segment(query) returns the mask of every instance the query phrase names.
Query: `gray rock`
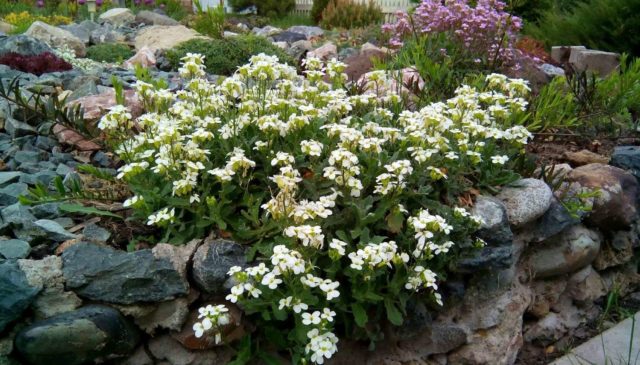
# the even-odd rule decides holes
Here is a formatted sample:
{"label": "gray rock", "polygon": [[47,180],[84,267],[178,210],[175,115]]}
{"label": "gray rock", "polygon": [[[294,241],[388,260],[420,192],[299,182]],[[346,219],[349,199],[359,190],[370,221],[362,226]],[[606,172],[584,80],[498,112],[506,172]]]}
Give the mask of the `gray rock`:
{"label": "gray rock", "polygon": [[35,147],[43,150],[50,151],[53,147],[58,146],[58,142],[54,139],[46,136],[37,136],[36,140]]}
{"label": "gray rock", "polygon": [[0,332],[4,331],[8,324],[19,318],[24,310],[28,307],[38,294],[39,289],[33,287],[28,284],[25,274],[21,271],[16,262],[6,261],[0,263]]}
{"label": "gray rock", "polygon": [[71,101],[76,100],[80,98],[92,95],[95,95],[99,93],[97,87],[95,80],[88,80],[88,81],[72,92],[67,99],[67,101]]}
{"label": "gray rock", "polygon": [[36,151],[18,151],[15,155],[14,157],[15,161],[19,163],[19,164],[26,163],[36,163],[40,161],[41,159],[41,153]]}
{"label": "gray rock", "polygon": [[611,158],[610,165],[612,165],[628,171],[636,177],[636,179],[640,180],[640,146],[620,146],[615,148]]}
{"label": "gray rock", "polygon": [[57,242],[61,242],[72,239],[77,238],[77,236],[65,230],[60,224],[55,221],[46,219],[41,219],[34,222],[34,226],[42,230],[46,238]]}
{"label": "gray rock", "polygon": [[123,304],[131,304],[137,302],[151,302],[171,299],[176,296],[187,295],[189,287],[186,278],[186,260],[182,262],[177,258],[162,256],[151,250],[142,250],[130,253],[115,250],[111,248],[87,243],[79,243],[65,250],[62,256],[63,262],[63,272],[67,282],[67,287],[82,297],[94,300]]}
{"label": "gray rock", "polygon": [[351,47],[341,48],[338,54],[338,59],[343,61],[349,57],[357,55],[359,52],[359,50],[355,48]]}
{"label": "gray rock", "polygon": [[510,227],[506,209],[503,203],[499,200],[493,197],[483,196],[479,196],[476,200],[471,212],[472,214],[481,218],[483,222],[476,234],[480,238],[492,245],[500,246],[512,244],[513,234]]}
{"label": "gray rock", "polygon": [[286,53],[293,57],[296,60],[303,59],[307,52],[312,51],[313,47],[310,41],[304,40],[300,40],[302,41],[297,41],[292,44],[286,51]]}
{"label": "gray rock", "polygon": [[92,31],[90,37],[90,42],[93,44],[114,43],[125,42],[125,35],[120,32],[109,25],[105,25]]}
{"label": "gray rock", "polygon": [[22,122],[8,116],[5,121],[5,129],[9,135],[15,138],[18,137],[38,134],[35,128],[26,123]]}
{"label": "gray rock", "polygon": [[47,186],[58,176],[55,172],[48,170],[42,170],[44,171],[39,171],[34,174],[26,174],[21,177],[20,182],[30,185],[43,184],[41,185]]}
{"label": "gray rock", "polygon": [[22,240],[14,239],[8,240],[0,240],[0,258],[9,259],[19,259],[26,258],[29,254],[31,250],[30,244]]}
{"label": "gray rock", "polygon": [[85,239],[92,242],[103,243],[107,242],[111,236],[111,232],[95,224],[89,224],[83,229],[82,233]]}
{"label": "gray rock", "polygon": [[105,306],[92,305],[70,312],[58,315],[46,320],[36,322],[20,331],[16,337],[15,344],[17,351],[33,365],[77,365],[94,362],[99,357],[125,356],[133,352],[140,339],[140,334],[138,329],[115,309]]}
{"label": "gray rock", "polygon": [[13,183],[8,185],[0,190],[0,205],[5,206],[11,205],[18,202],[18,196],[24,195],[28,193],[28,185],[19,182],[17,183]]}
{"label": "gray rock", "polygon": [[53,47],[62,47],[64,46],[68,47],[74,51],[77,57],[83,57],[86,51],[84,43],[79,39],[68,31],[52,25],[50,25],[41,21],[34,21],[26,31],[25,34],[35,38],[39,39]]}
{"label": "gray rock", "polygon": [[538,67],[545,75],[551,79],[552,79],[559,76],[561,77],[565,75],[565,72],[563,68],[559,67],[549,64],[546,63],[539,66]]}
{"label": "gray rock", "polygon": [[59,27],[68,31],[86,44],[90,43],[90,34],[96,29],[100,27],[99,24],[90,20],[86,20],[80,23],[73,23],[69,25],[63,25]]}
{"label": "gray rock", "polygon": [[560,234],[551,238],[540,247],[535,249],[531,254],[529,262],[531,272],[536,279],[552,277],[577,271],[593,262],[600,251],[601,237],[597,232],[592,231],[581,225],[577,225],[571,227]]}
{"label": "gray rock", "polygon": [[265,37],[269,37],[282,32],[283,31],[279,28],[268,25],[262,28],[256,27],[252,29],[252,33],[256,35]]}
{"label": "gray rock", "polygon": [[0,174],[0,185],[3,185],[8,183],[12,183],[18,181],[22,175],[22,173],[21,172],[13,171],[1,171]]}
{"label": "gray rock", "polygon": [[154,335],[157,329],[161,328],[176,331],[180,331],[187,320],[189,313],[189,307],[190,301],[188,297],[159,303],[154,303],[146,305],[136,305],[118,306],[118,309],[125,315],[133,318],[136,325],[150,335]]}
{"label": "gray rock", "polygon": [[583,46],[553,46],[551,52],[551,57],[556,63],[562,64],[568,62],[572,54],[580,52],[587,49]]}
{"label": "gray rock", "polygon": [[45,52],[52,52],[51,48],[44,42],[35,38],[25,35],[18,35],[0,38],[0,56],[10,52],[20,53],[19,54],[31,56],[38,55]]}
{"label": "gray rock", "polygon": [[289,28],[286,30],[290,32],[299,33],[305,35],[307,39],[309,39],[315,37],[323,36],[324,34],[324,30],[319,27],[315,26],[293,26]]}
{"label": "gray rock", "polygon": [[130,9],[126,8],[113,8],[106,11],[99,16],[100,21],[116,26],[120,26],[125,25],[134,21],[135,17],[133,13]]}
{"label": "gray rock", "polygon": [[215,240],[206,240],[203,245],[198,248],[193,258],[193,267],[192,271],[193,279],[200,289],[208,293],[217,294],[222,294],[225,290],[225,284],[229,279],[227,273],[232,266],[246,266],[245,250],[243,246],[232,241],[221,239]]}
{"label": "gray rock", "polygon": [[497,196],[505,205],[510,224],[516,228],[521,227],[525,224],[531,222],[540,217],[549,209],[552,200],[553,194],[550,188],[544,181],[536,179],[529,178],[518,180],[510,186],[504,188]]}
{"label": "gray rock", "polygon": [[456,272],[465,273],[475,273],[484,270],[499,270],[509,268],[513,263],[513,250],[511,246],[494,247],[488,246],[473,251],[469,254],[462,257],[455,263],[452,269]]}
{"label": "gray rock", "polygon": [[530,234],[530,242],[541,242],[561,232],[568,227],[580,223],[580,217],[575,217],[571,216],[565,207],[557,201],[557,199],[553,198],[552,204],[542,217],[537,220],[534,226],[528,234]]}
{"label": "gray rock", "polygon": [[274,42],[285,42],[289,44],[291,44],[297,41],[304,40],[308,39],[307,38],[304,34],[297,33],[289,31],[286,31],[279,33],[272,36]]}
{"label": "gray rock", "polygon": [[66,176],[71,173],[74,173],[75,171],[74,169],[65,164],[60,163],[57,167],[55,173],[61,176]]}
{"label": "gray rock", "polygon": [[35,221],[36,221],[36,217],[32,214],[30,208],[19,203],[15,203],[2,209],[0,212],[5,223],[13,224],[18,226],[27,225]]}
{"label": "gray rock", "polygon": [[135,21],[139,23],[143,23],[149,25],[159,25],[168,26],[179,25],[179,22],[172,18],[162,14],[155,12],[146,10],[142,10],[136,14]]}

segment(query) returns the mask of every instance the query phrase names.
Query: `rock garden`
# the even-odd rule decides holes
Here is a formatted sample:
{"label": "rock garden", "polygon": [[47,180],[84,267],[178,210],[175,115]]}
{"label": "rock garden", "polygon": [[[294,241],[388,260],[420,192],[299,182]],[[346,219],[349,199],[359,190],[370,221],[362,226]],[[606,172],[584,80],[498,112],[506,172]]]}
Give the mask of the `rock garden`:
{"label": "rock garden", "polygon": [[[63,365],[102,364],[142,365],[277,364],[426,364],[440,365],[551,364],[580,345],[640,311],[640,74],[638,0],[528,1],[507,4],[497,0],[416,1],[397,13],[387,13],[382,1],[316,0],[308,10],[301,1],[232,0],[224,7],[196,1],[0,0],[0,364]],[[638,332],[630,331],[624,359],[601,351],[609,364],[636,364]]]}

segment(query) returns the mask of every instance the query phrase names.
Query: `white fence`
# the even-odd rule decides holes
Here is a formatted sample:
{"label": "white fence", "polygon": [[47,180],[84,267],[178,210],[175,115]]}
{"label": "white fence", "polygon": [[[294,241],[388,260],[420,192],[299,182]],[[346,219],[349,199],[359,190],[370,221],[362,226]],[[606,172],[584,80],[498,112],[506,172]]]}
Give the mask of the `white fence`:
{"label": "white fence", "polygon": [[[399,10],[405,11],[409,9],[414,4],[409,0],[373,0],[373,2],[377,3],[381,8],[385,16],[385,21],[393,21],[395,18],[395,13]],[[313,0],[296,0],[294,13],[299,14],[303,14],[308,15],[310,12],[313,4]],[[352,0],[357,1],[364,3],[368,2],[370,0]]]}

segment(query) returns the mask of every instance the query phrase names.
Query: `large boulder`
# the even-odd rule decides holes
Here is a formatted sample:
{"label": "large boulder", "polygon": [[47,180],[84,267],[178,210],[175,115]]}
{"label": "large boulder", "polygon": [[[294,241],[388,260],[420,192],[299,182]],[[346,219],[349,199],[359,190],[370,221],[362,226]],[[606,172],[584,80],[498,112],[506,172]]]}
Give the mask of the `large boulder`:
{"label": "large boulder", "polygon": [[617,167],[595,163],[577,167],[567,174],[566,181],[574,193],[587,189],[600,191],[599,196],[593,199],[593,208],[587,218],[587,222],[594,225],[604,231],[609,231],[627,229],[637,217],[637,205],[638,183],[633,175]]}
{"label": "large boulder", "polygon": [[283,32],[282,32],[272,36],[273,41],[276,42],[285,42],[285,44],[291,44],[298,41],[305,40],[308,38],[306,36],[302,34],[289,31],[285,31]]}
{"label": "large boulder", "polygon": [[258,27],[256,27],[252,29],[252,33],[256,35],[265,37],[269,37],[282,32],[282,29],[268,25],[262,28]]}
{"label": "large boulder", "polygon": [[134,20],[138,23],[141,23],[149,25],[153,25],[172,26],[179,25],[180,23],[174,19],[165,15],[155,12],[146,10],[142,10],[137,13]]}
{"label": "large boulder", "polygon": [[0,37],[0,56],[10,52],[14,52],[23,55],[29,56],[38,55],[47,52],[52,52],[52,49],[46,43],[39,39],[22,34],[20,35],[5,37]]}
{"label": "large boulder", "polygon": [[133,352],[140,339],[139,330],[127,319],[115,309],[105,306],[94,305],[81,308],[75,311],[58,315],[46,320],[36,322],[20,331],[16,337],[15,344],[17,350],[31,365],[76,365],[92,363],[100,357],[106,357],[125,356]]}
{"label": "large boulder", "polygon": [[70,32],[61,28],[50,25],[40,21],[35,21],[24,34],[40,40],[48,44],[53,47],[61,47],[66,46],[75,52],[76,56],[81,57],[85,56],[86,51],[84,42]]}
{"label": "large boulder", "polygon": [[349,80],[354,81],[358,80],[363,75],[373,70],[374,68],[374,59],[383,60],[388,54],[378,50],[367,50],[347,57],[343,60],[347,66],[345,70]]}
{"label": "large boulder", "polygon": [[574,272],[588,265],[595,260],[599,252],[602,239],[598,232],[592,231],[581,225],[577,225],[571,227],[560,234],[551,238],[532,251],[529,261],[530,270],[533,276],[538,279],[551,277]]}
{"label": "large boulder", "polygon": [[104,22],[111,24],[117,27],[131,23],[135,20],[135,16],[131,10],[127,8],[114,8],[108,10],[101,14],[100,13],[99,19]]}
{"label": "large boulder", "polygon": [[84,298],[112,303],[125,304],[144,302],[164,301],[188,294],[189,288],[186,276],[186,268],[188,257],[184,257],[175,246],[159,244],[152,250],[147,249],[129,253],[94,244],[80,243],[67,248],[62,254],[63,266],[63,273],[66,280],[66,287]]}
{"label": "large boulder", "polygon": [[577,71],[586,71],[593,72],[602,77],[606,77],[611,73],[619,69],[620,63],[620,55],[616,53],[593,50],[575,50],[577,51],[572,51],[570,56],[569,61]]}
{"label": "large boulder", "polygon": [[193,258],[193,266],[192,271],[193,279],[200,289],[207,293],[219,294],[223,294],[229,285],[225,285],[229,279],[227,273],[232,266],[246,266],[245,251],[243,246],[235,242],[221,239],[212,240],[208,239],[197,250]]}
{"label": "large boulder", "polygon": [[327,61],[338,57],[337,46],[329,41],[323,45],[312,51],[307,54],[307,57],[315,57],[320,59],[324,61]]}
{"label": "large boulder", "polygon": [[92,44],[117,43],[124,43],[127,37],[116,28],[110,24],[106,24],[91,31],[90,36],[90,41]]}
{"label": "large boulder", "polygon": [[182,25],[170,26],[161,26],[157,25],[145,28],[138,33],[135,39],[135,48],[137,51],[146,46],[151,49],[157,50],[173,48],[179,44],[195,38],[203,37],[194,30],[193,30]]}
{"label": "large boulder", "polygon": [[[114,89],[109,89],[109,90],[100,94],[83,97],[76,99],[68,104],[73,105],[80,104],[84,113],[84,119],[91,121],[96,121],[108,112],[109,109],[117,104]],[[135,118],[141,115],[143,111],[142,104],[134,90],[125,90],[124,94],[125,98],[125,103],[134,118]]]}
{"label": "large boulder", "polygon": [[19,267],[17,263],[12,261],[2,261],[0,264],[0,333],[12,322],[19,318],[25,309],[26,310],[36,297],[40,290],[30,285],[25,274]]}
{"label": "large boulder", "polygon": [[542,180],[528,178],[517,181],[510,186],[504,188],[497,197],[503,202],[507,210],[510,224],[515,227],[518,228],[542,216],[549,208],[552,201],[553,193],[547,184]]}

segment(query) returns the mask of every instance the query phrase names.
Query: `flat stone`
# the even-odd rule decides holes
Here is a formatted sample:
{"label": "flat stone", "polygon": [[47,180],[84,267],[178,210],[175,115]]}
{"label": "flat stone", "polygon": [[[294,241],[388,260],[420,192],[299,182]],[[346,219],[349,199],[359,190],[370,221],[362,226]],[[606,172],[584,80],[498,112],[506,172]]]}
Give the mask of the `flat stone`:
{"label": "flat stone", "polygon": [[149,25],[159,25],[168,26],[179,25],[180,23],[174,19],[165,15],[156,12],[145,10],[141,10],[136,14],[135,21],[139,23],[143,23]]}
{"label": "flat stone", "polygon": [[282,32],[272,36],[272,39],[276,42],[284,42],[288,44],[294,43],[294,42],[302,40],[306,40],[308,38],[303,34],[297,33],[289,31],[285,31],[283,32]]}
{"label": "flat stone", "polygon": [[606,157],[588,150],[582,150],[577,152],[567,151],[564,152],[563,157],[574,167],[582,166],[593,163],[597,163],[606,164],[609,162],[609,158]]}
{"label": "flat stone", "polygon": [[138,302],[152,302],[172,299],[176,296],[187,295],[189,287],[186,278],[186,261],[177,256],[172,258],[164,255],[156,256],[152,250],[141,250],[130,253],[115,250],[108,247],[85,243],[79,243],[68,248],[62,254],[64,275],[67,281],[67,287],[82,297],[93,300],[122,304],[130,304]]}
{"label": "flat stone", "polygon": [[620,63],[620,55],[616,53],[593,50],[577,50],[571,52],[569,62],[575,67],[577,71],[586,71],[593,72],[601,77],[605,77],[619,69]]}
{"label": "flat stone", "polygon": [[571,227],[560,234],[551,238],[547,241],[539,248],[534,249],[531,255],[529,263],[531,272],[535,278],[546,278],[569,273],[574,272],[588,265],[594,261],[600,249],[601,238],[598,232],[592,231],[581,225],[577,225]]}
{"label": "flat stone", "polygon": [[94,362],[97,358],[107,356],[124,356],[133,352],[140,339],[140,331],[115,309],[105,306],[91,305],[72,312],[64,313],[42,321],[36,322],[20,331],[16,337],[15,344],[17,351],[33,365],[77,365]]}
{"label": "flat stone", "polygon": [[505,205],[510,224],[515,227],[521,227],[525,224],[531,222],[540,217],[548,210],[551,204],[553,193],[547,184],[541,180],[528,178],[519,180],[514,183],[510,186],[505,187],[497,196]]}
{"label": "flat stone", "polygon": [[206,240],[197,250],[193,258],[193,266],[192,271],[193,279],[200,289],[207,293],[218,294],[223,294],[229,285],[224,285],[230,281],[227,273],[232,266],[240,266],[242,267],[246,265],[245,251],[242,245],[229,240],[219,239],[214,240]]}
{"label": "flat stone", "polygon": [[68,240],[77,238],[77,236],[65,230],[59,223],[52,220],[45,219],[41,219],[34,222],[34,226],[42,230],[45,234],[48,239],[58,242],[62,242]]}
{"label": "flat stone", "polygon": [[21,240],[15,239],[9,240],[0,240],[0,258],[9,259],[19,259],[26,258],[29,254],[31,250],[29,243]]}
{"label": "flat stone", "polygon": [[[601,334],[594,337],[585,343],[571,350],[570,353],[554,361],[549,365],[606,365],[617,362],[633,364],[636,355],[640,350],[640,338],[637,334],[640,329],[640,311],[632,317],[625,320]],[[628,359],[630,353],[632,358]]]}
{"label": "flat stone", "polygon": [[4,222],[16,225],[26,225],[35,221],[36,221],[36,217],[32,214],[30,208],[19,203],[15,203],[2,209],[0,212],[2,216]]}
{"label": "flat stone", "polygon": [[16,262],[4,261],[0,263],[0,332],[4,331],[9,324],[20,317],[24,310],[26,310],[38,294],[39,289],[30,286],[25,275]]}
{"label": "flat stone", "polygon": [[201,38],[202,36],[194,30],[193,30],[182,25],[170,26],[166,26],[154,25],[154,26],[143,28],[137,35],[135,39],[135,48],[137,52],[144,47],[156,50],[173,48],[179,44],[195,38]]}
{"label": "flat stone", "polygon": [[513,251],[511,246],[494,247],[488,246],[473,251],[467,255],[461,257],[455,262],[453,271],[463,273],[475,273],[482,270],[499,270],[509,268],[513,263]]}
{"label": "flat stone", "polygon": [[99,24],[90,20],[86,20],[79,23],[74,23],[67,25],[63,25],[59,27],[68,31],[81,40],[87,45],[90,41],[90,33],[101,26]]}
{"label": "flat stone", "polygon": [[111,232],[95,224],[89,224],[83,229],[82,233],[85,239],[92,242],[103,243],[107,242],[111,236]]}
{"label": "flat stone", "polygon": [[587,49],[583,46],[553,46],[551,50],[551,57],[556,63],[563,64],[569,61],[572,53],[576,53]]}
{"label": "flat stone", "polygon": [[3,185],[9,183],[15,182],[19,180],[22,174],[21,172],[13,171],[1,171],[0,174],[0,185]]}

